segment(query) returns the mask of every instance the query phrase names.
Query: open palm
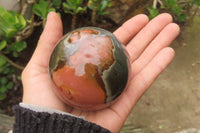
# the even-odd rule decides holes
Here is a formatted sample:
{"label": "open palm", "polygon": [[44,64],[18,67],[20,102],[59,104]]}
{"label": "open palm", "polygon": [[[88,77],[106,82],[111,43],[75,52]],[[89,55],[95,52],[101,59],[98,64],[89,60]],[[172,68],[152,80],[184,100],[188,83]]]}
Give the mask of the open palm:
{"label": "open palm", "polygon": [[172,17],[168,14],[162,14],[158,16],[149,22],[147,16],[143,15],[138,15],[132,18],[126,22],[114,32],[115,36],[124,44],[126,44],[126,48],[130,56],[132,69],[131,78],[129,86],[125,91],[120,97],[115,104],[105,109],[97,111],[84,111],[78,110],[68,106],[64,103],[57,97],[53,91],[53,85],[50,78],[48,69],[50,56],[56,44],[62,36],[62,23],[59,17],[56,13],[52,12],[48,16],[47,22],[44,30],[40,38],[36,49],[31,59],[22,74],[22,80],[24,89],[23,100],[24,103],[32,104],[42,106],[59,110],[63,111],[79,116],[84,116],[87,120],[95,123],[103,127],[108,129],[112,132],[119,132],[129,114],[138,100],[157,77],[166,67],[170,63],[174,56],[174,51],[172,48],[168,47],[174,39],[175,39],[179,32],[179,28],[176,24],[172,23]]}

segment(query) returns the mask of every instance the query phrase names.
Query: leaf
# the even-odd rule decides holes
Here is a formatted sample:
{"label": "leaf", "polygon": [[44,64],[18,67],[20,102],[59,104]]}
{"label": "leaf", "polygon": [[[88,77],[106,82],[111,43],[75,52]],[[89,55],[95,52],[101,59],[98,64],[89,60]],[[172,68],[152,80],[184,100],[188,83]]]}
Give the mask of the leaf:
{"label": "leaf", "polygon": [[4,49],[6,47],[7,43],[4,39],[3,41],[0,42],[0,50]]}
{"label": "leaf", "polygon": [[173,6],[177,5],[177,0],[165,0],[164,3],[168,8],[172,8]]}
{"label": "leaf", "polygon": [[24,29],[26,25],[26,21],[23,15],[17,13],[13,11],[8,11],[10,15],[11,14],[13,19],[15,19],[15,22],[14,20],[12,25],[9,26],[15,27],[18,31],[19,31],[23,29],[23,27]]}
{"label": "leaf", "polygon": [[109,11],[103,11],[102,14],[99,15],[105,15],[109,14]]}
{"label": "leaf", "polygon": [[15,41],[14,46],[17,52],[20,52],[27,47],[26,42],[22,41],[23,42],[16,42]]}
{"label": "leaf", "polygon": [[73,14],[74,13],[70,10],[72,10],[72,6],[71,8],[65,1],[63,4],[63,8],[65,13]]}
{"label": "leaf", "polygon": [[200,6],[200,0],[194,0],[194,3],[199,6]]}
{"label": "leaf", "polygon": [[19,27],[16,26],[17,29],[20,30],[24,29],[26,26],[26,21],[24,17],[22,16],[24,15],[19,15],[17,16]]}
{"label": "leaf", "polygon": [[186,18],[186,15],[185,14],[181,14],[178,16],[178,20],[181,22],[185,22]]}
{"label": "leaf", "polygon": [[7,37],[7,38],[11,38],[11,37],[15,36],[18,31],[15,27],[16,22],[17,24],[16,17],[14,16],[10,13],[6,11],[4,12],[2,13],[4,14],[0,14],[0,23],[1,35]]}
{"label": "leaf", "polygon": [[15,68],[13,67],[8,63],[7,62],[4,66],[0,67],[0,73],[6,75],[8,79],[9,78],[12,78],[14,71],[15,73]]}
{"label": "leaf", "polygon": [[5,10],[1,5],[0,8],[0,14],[2,14]]}
{"label": "leaf", "polygon": [[34,13],[38,16],[43,17],[41,18],[46,18],[47,14],[48,6],[49,2],[48,1],[40,0],[38,4],[34,4],[32,9]]}
{"label": "leaf", "polygon": [[18,57],[18,53],[15,51],[12,53],[13,57]]}
{"label": "leaf", "polygon": [[181,8],[180,6],[174,6],[171,10],[170,12],[173,14],[177,14],[176,15],[180,14],[182,9]]}
{"label": "leaf", "polygon": [[6,60],[1,54],[0,57],[0,67],[1,67],[6,64],[7,61]]}
{"label": "leaf", "polygon": [[7,74],[7,71],[4,70],[9,69],[5,67],[5,64],[4,66],[0,66],[0,74]]}
{"label": "leaf", "polygon": [[3,36],[8,37],[6,38],[11,38],[16,35],[18,31],[22,30],[26,26],[26,22],[23,16],[13,11],[8,11],[1,8],[0,11],[1,9],[0,20],[0,32],[1,30],[0,34]]}
{"label": "leaf", "polygon": [[1,28],[0,26],[0,35],[4,35],[5,33]]}
{"label": "leaf", "polygon": [[150,13],[149,18],[152,19],[158,15],[159,14],[159,10],[153,7],[149,8],[148,7],[149,15]]}
{"label": "leaf", "polygon": [[97,16],[101,16],[105,15],[109,13],[110,12],[106,11],[106,7],[107,8],[112,6],[112,2],[111,4],[112,0],[95,0],[97,1],[92,0],[92,2],[88,5],[91,10],[94,10],[94,7],[97,6]]}
{"label": "leaf", "polygon": [[6,70],[9,69],[9,65],[11,64],[7,63],[2,66],[0,66],[0,74],[8,74],[10,72]]}
{"label": "leaf", "polygon": [[108,5],[108,1],[103,0],[101,3],[101,10],[104,10]]}
{"label": "leaf", "polygon": [[93,10],[94,8],[94,4],[90,4],[89,6],[88,4],[89,9]]}
{"label": "leaf", "polygon": [[60,17],[61,19],[61,15],[58,11],[57,13]]}
{"label": "leaf", "polygon": [[4,93],[0,93],[0,100],[4,100],[6,98],[6,94]]}
{"label": "leaf", "polygon": [[1,15],[0,17],[0,27],[1,35],[4,36],[8,37],[8,38],[12,37],[17,33],[17,29],[12,25],[9,24],[11,23],[9,23],[5,20],[4,19]]}
{"label": "leaf", "polygon": [[111,7],[112,5],[112,0],[109,0],[108,5],[106,6]]}
{"label": "leaf", "polygon": [[65,2],[64,1],[63,6],[64,10],[72,10],[73,8],[69,3]]}
{"label": "leaf", "polygon": [[4,72],[5,67],[4,66],[0,66],[0,74],[3,74]]}
{"label": "leaf", "polygon": [[32,9],[33,13],[40,17],[43,17],[43,14],[39,6],[40,5],[35,4]]}
{"label": "leaf", "polygon": [[7,76],[10,76],[10,79],[12,77],[14,72],[15,72],[15,68],[13,67],[8,68],[10,69],[10,74]]}
{"label": "leaf", "polygon": [[85,11],[86,9],[86,7],[82,7],[81,5],[83,4],[83,0],[65,0],[67,1],[63,3],[63,8],[65,13],[69,13],[72,14],[77,13],[81,13]]}
{"label": "leaf", "polygon": [[0,89],[0,93],[5,93],[7,90],[8,89],[4,86],[6,85],[1,85]]}
{"label": "leaf", "polygon": [[76,11],[76,13],[81,13],[85,11],[86,9],[87,8],[78,7]]}
{"label": "leaf", "polygon": [[21,76],[17,76],[17,79],[20,80],[21,80]]}
{"label": "leaf", "polygon": [[11,14],[10,12],[6,11],[2,13],[1,16],[4,20],[6,22],[10,25],[14,25],[16,22],[16,17]]}
{"label": "leaf", "polygon": [[6,77],[2,77],[1,79],[0,77],[0,81],[1,85],[3,85],[7,84],[8,80]]}
{"label": "leaf", "polygon": [[10,72],[10,68],[4,68],[3,74],[7,74],[7,76]]}
{"label": "leaf", "polygon": [[13,85],[13,81],[12,83],[11,81],[7,83],[6,88],[8,89],[12,89],[14,84]]}
{"label": "leaf", "polygon": [[62,0],[52,0],[52,4],[58,8],[60,7]]}
{"label": "leaf", "polygon": [[52,8],[48,9],[48,12],[52,12],[50,11],[56,12],[56,9],[55,8]]}
{"label": "leaf", "polygon": [[6,37],[9,38],[11,38],[16,35],[18,31],[16,30],[18,29],[12,28],[8,29],[7,29],[6,33]]}

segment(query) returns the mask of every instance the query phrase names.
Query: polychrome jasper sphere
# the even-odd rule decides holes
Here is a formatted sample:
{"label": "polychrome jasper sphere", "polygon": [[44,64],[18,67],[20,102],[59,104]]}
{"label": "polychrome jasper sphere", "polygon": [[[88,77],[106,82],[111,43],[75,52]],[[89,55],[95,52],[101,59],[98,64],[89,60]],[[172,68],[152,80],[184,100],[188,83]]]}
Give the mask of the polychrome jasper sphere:
{"label": "polychrome jasper sphere", "polygon": [[130,72],[130,63],[127,51],[123,47],[122,45],[112,33],[103,29],[94,27],[84,27],[72,31],[66,35],[59,41],[52,54],[49,65],[51,77],[53,82],[56,94],[67,104],[73,107],[83,110],[96,110],[104,108],[114,103],[126,88],[129,80]]}

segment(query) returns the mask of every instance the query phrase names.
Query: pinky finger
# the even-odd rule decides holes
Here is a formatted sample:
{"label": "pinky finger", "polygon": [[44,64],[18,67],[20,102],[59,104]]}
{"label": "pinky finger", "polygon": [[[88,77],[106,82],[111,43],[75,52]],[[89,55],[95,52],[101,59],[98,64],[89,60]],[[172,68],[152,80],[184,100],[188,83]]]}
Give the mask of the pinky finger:
{"label": "pinky finger", "polygon": [[[143,94],[150,86],[160,74],[163,70],[167,67],[174,57],[175,53],[173,49],[169,47],[165,47],[167,48],[163,48],[152,60],[141,72],[136,75],[133,75],[132,81],[130,81],[129,87],[126,92],[126,93],[130,99],[128,99],[134,102],[132,103],[136,103]],[[133,104],[132,107],[134,106]]]}

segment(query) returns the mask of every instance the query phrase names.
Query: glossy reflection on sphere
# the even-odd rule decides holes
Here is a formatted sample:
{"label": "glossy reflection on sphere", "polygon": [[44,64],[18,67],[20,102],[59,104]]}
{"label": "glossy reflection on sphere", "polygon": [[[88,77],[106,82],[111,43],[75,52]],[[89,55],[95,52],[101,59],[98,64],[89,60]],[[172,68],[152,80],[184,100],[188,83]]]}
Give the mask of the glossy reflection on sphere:
{"label": "glossy reflection on sphere", "polygon": [[56,46],[51,56],[50,63],[50,72],[52,80],[55,86],[55,92],[64,102],[73,107],[84,110],[94,110],[101,109],[108,106],[114,102],[120,95],[125,89],[128,83],[130,71],[130,64],[127,52],[121,44],[113,34],[105,30],[99,28],[93,27],[83,27],[85,28],[80,28],[73,31],[64,36],[60,42]]}

